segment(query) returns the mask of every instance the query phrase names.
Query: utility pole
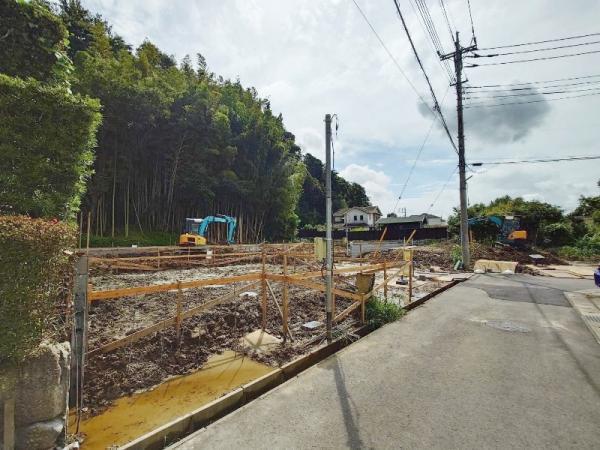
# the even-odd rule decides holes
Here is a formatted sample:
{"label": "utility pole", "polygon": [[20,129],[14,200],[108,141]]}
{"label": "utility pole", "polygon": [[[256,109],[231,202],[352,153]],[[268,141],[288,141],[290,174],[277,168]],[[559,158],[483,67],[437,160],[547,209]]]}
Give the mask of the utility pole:
{"label": "utility pole", "polygon": [[332,195],[331,172],[331,115],[326,113],[325,120],[326,159],[326,234],[326,332],[328,344],[332,342],[332,299],[333,252],[332,229]]}
{"label": "utility pole", "polygon": [[464,267],[468,268],[470,264],[469,234],[468,229],[467,195],[466,172],[465,149],[464,135],[462,85],[463,54],[478,49],[476,44],[466,47],[460,47],[459,34],[457,30],[455,44],[455,51],[445,55],[440,55],[441,60],[453,58],[456,76],[457,114],[458,142],[459,170],[460,212],[460,231],[461,239],[462,259]]}

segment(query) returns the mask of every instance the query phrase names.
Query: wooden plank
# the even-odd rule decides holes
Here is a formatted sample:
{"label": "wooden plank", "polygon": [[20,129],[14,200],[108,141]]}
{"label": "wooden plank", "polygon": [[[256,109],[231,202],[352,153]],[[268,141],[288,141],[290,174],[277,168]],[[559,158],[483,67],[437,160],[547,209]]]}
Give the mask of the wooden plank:
{"label": "wooden plank", "polygon": [[178,280],[177,300],[176,309],[176,319],[175,323],[176,331],[176,338],[179,345],[180,342],[181,334],[182,312],[182,308],[183,294],[181,288],[181,284]]}
{"label": "wooden plank", "polygon": [[[145,294],[170,291],[178,288],[178,283],[168,283],[164,284],[117,289],[96,291],[92,291],[89,297],[91,301],[141,295]],[[246,281],[252,281],[261,279],[261,274],[257,272],[243,275],[229,277],[206,279],[185,282],[181,282],[181,289],[187,289],[215,285],[228,284]]]}
{"label": "wooden plank", "polygon": [[15,398],[9,398],[4,400],[3,411],[3,450],[14,450],[15,446]]}
{"label": "wooden plank", "polygon": [[[275,295],[271,285],[268,280],[266,282],[270,293],[275,304],[283,321],[283,313]],[[294,338],[290,329],[288,327],[288,333],[290,337],[291,340],[294,341]]]}
{"label": "wooden plank", "polygon": [[[295,277],[279,275],[280,274],[267,274],[266,277],[271,280],[281,282],[287,281],[288,283],[305,287],[319,291],[325,292],[326,288],[324,284],[316,283],[308,280],[295,278]],[[335,294],[345,298],[349,298],[358,301],[362,300],[362,295],[340,289],[335,288],[331,291]]]}
{"label": "wooden plank", "polygon": [[215,299],[208,301],[198,306],[186,311],[182,315],[183,319],[189,318],[194,316],[210,308],[226,301],[230,300],[236,296],[242,291],[250,288],[255,286],[259,284],[259,282],[255,282],[247,284],[224,295]]}
{"label": "wooden plank", "polygon": [[261,267],[261,300],[262,320],[261,327],[264,332],[266,328],[267,318],[267,302],[266,283],[267,283],[265,267],[266,263],[266,256],[264,246],[262,250]]}
{"label": "wooden plank", "polygon": [[[284,343],[288,332],[288,314],[289,304],[288,285],[287,281],[283,282],[282,300],[283,306],[282,305],[283,312],[283,329]],[[283,258],[283,273],[284,277],[287,277],[287,256],[284,251]]]}
{"label": "wooden plank", "polygon": [[386,226],[383,231],[380,237],[377,248],[375,252],[372,256],[373,259],[375,259],[378,255],[380,251],[382,243],[383,240],[387,232],[388,227]]}
{"label": "wooden plank", "polygon": [[354,303],[344,310],[341,313],[334,317],[333,321],[336,322],[340,321],[344,319],[351,313],[357,309],[359,307],[360,307],[362,302],[354,302]]}

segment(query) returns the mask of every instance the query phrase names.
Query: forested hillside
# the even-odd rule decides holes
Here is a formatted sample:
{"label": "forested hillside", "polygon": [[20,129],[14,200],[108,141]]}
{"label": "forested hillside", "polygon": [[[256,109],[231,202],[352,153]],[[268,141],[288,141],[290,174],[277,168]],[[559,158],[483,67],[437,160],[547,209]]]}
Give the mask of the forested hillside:
{"label": "forested hillside", "polygon": [[[198,54],[193,61],[188,55],[179,63],[147,40],[134,50],[115,34],[103,19],[85,10],[78,1],[62,0],[58,13],[69,32],[69,55],[75,65],[71,83],[73,92],[99,99],[102,106],[102,123],[98,132],[94,170],[83,201],[83,214],[92,213],[92,233],[103,236],[126,235],[131,232],[179,231],[185,217],[200,217],[217,213],[233,215],[239,219],[241,237],[244,241],[290,239],[300,223],[324,223],[323,167],[320,161],[308,155],[303,158],[292,134],[285,129],[281,115],[273,114],[268,101],[260,98],[254,88],[246,88],[238,81],[226,80],[210,72],[202,55]],[[334,176],[335,206],[369,203],[363,188]]]}

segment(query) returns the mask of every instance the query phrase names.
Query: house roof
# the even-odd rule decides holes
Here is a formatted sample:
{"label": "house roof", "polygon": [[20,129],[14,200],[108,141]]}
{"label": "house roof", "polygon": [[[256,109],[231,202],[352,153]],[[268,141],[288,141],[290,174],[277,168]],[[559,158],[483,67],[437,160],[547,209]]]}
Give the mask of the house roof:
{"label": "house roof", "polygon": [[389,217],[381,218],[375,223],[378,225],[396,224],[403,223],[421,223],[427,218],[436,218],[441,219],[441,217],[426,213],[422,213],[422,214],[406,216],[407,217]]}
{"label": "house roof", "polygon": [[363,207],[354,207],[344,208],[340,209],[333,214],[335,216],[340,216],[344,215],[348,211],[352,209],[355,209],[360,210],[368,214],[371,213],[377,214],[381,215],[382,214],[378,206],[367,206]]}

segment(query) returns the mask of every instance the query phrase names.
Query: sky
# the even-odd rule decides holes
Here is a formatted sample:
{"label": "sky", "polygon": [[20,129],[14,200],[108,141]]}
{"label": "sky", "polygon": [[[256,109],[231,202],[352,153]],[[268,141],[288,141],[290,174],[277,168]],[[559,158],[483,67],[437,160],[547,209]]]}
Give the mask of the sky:
{"label": "sky", "polygon": [[[324,115],[337,114],[338,128],[334,134],[335,168],[341,175],[364,186],[373,204],[378,205],[384,214],[391,212],[414,214],[429,212],[447,217],[458,203],[457,156],[444,132],[428,109],[433,103],[422,73],[412,52],[392,0],[356,0],[398,64],[392,61],[361,15],[353,0],[85,0],[81,1],[92,13],[99,13],[135,48],[147,38],[178,60],[201,53],[206,59],[209,70],[225,78],[238,79],[246,86],[254,86],[261,97],[269,99],[273,112],[282,114],[286,128],[293,133],[302,149],[324,160]],[[465,109],[466,158],[468,162],[514,160],[600,154],[598,143],[600,136],[600,95],[553,102],[538,94],[524,98],[543,101],[529,104]],[[528,42],[599,32],[600,0],[484,0],[471,0],[475,32],[480,48]],[[576,206],[579,195],[598,195],[597,181],[600,177],[600,159],[574,162],[479,166],[468,171],[468,196],[470,204],[508,195],[549,202],[569,211]],[[600,53],[569,58],[464,69],[469,86],[523,83],[600,74]],[[456,95],[410,0],[400,0],[400,7],[454,137],[456,134]],[[471,31],[466,0],[444,0],[453,31],[458,30],[465,45],[471,41]],[[426,0],[443,47],[449,53],[453,43],[438,0]],[[547,56],[600,49],[600,45],[546,52]],[[400,195],[416,156],[431,128],[430,134],[400,200]],[[502,60],[540,56],[536,53],[506,57]],[[465,60],[465,66],[482,60]],[[512,99],[491,99],[496,103]]]}

